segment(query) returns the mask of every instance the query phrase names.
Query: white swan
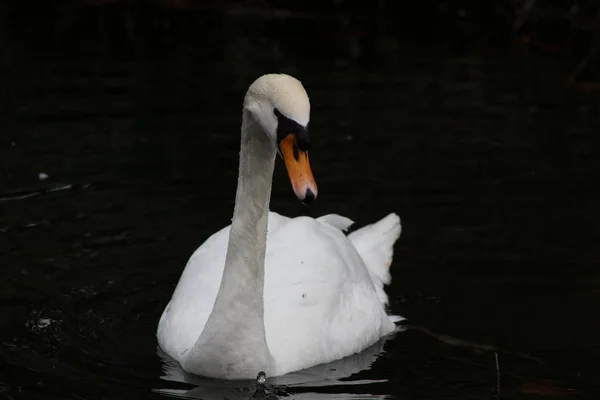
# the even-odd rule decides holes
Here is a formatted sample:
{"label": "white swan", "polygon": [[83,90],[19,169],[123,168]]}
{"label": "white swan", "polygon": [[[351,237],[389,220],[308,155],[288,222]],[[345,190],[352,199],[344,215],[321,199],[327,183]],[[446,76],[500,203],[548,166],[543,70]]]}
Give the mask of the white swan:
{"label": "white swan", "polygon": [[388,300],[382,286],[392,280],[389,271],[394,245],[401,232],[400,221],[396,213],[346,236],[342,231],[353,223],[347,218],[332,214],[317,219],[302,217],[292,219],[268,211],[275,158],[278,151],[282,155],[296,196],[304,202],[312,201],[318,194],[307,156],[309,138],[307,129],[310,111],[309,99],[301,83],[293,77],[281,74],[260,76],[248,89],[243,106],[239,176],[232,224],[212,235],[192,255],[160,320],[157,333],[159,346],[188,372],[215,378],[232,379],[254,379],[261,370],[269,376],[276,376],[328,362],[359,352],[393,331],[400,317],[388,316],[385,310]]}

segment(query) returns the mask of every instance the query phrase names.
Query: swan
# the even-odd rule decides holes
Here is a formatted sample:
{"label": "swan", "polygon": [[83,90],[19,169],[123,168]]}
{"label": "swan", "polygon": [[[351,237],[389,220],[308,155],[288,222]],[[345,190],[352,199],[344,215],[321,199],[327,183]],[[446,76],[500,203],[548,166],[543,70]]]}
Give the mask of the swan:
{"label": "swan", "polygon": [[308,159],[310,102],[304,87],[296,78],[283,74],[268,74],[260,77],[249,86],[243,104],[238,181],[232,223],[209,237],[191,256],[159,321],[157,335],[160,348],[179,363],[186,372],[211,378],[230,379],[254,379],[261,370],[269,376],[277,376],[333,361],[360,352],[395,330],[395,323],[404,318],[387,314],[388,297],[382,288],[392,280],[389,270],[393,254],[393,246],[401,232],[400,218],[393,213],[346,236],[345,231],[354,221],[335,214],[314,218],[305,217],[289,218],[269,211],[272,179],[276,154],[282,155],[295,195],[305,204],[317,198],[317,188]]}

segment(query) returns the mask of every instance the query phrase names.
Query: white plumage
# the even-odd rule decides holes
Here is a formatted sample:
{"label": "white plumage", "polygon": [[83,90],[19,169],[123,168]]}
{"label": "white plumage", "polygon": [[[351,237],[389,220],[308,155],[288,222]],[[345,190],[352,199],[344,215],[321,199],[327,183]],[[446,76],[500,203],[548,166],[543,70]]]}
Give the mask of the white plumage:
{"label": "white plumage", "polygon": [[[306,217],[288,218],[273,212],[261,212],[262,196],[268,201],[274,160],[265,155],[264,168],[259,159],[245,160],[270,146],[268,140],[258,139],[247,145],[246,135],[253,138],[263,133],[249,130],[244,119],[240,173],[233,222],[207,239],[191,256],[173,295],[160,320],[157,335],[161,348],[180,363],[187,372],[225,379],[254,378],[261,369],[271,377],[329,362],[361,351],[393,331],[401,317],[387,315],[385,308],[389,300],[382,287],[392,281],[389,269],[393,254],[393,246],[401,232],[400,218],[393,213],[373,224],[346,235],[342,232],[353,223],[350,219],[332,214],[315,219]],[[269,108],[263,102],[286,103],[273,100],[268,96],[292,96],[296,93],[281,85],[282,76],[277,74],[275,82],[261,82],[261,110]],[[300,100],[286,102],[297,105],[308,100],[305,93],[298,94]],[[255,121],[267,119],[271,116],[251,114]],[[279,110],[293,119],[295,110]],[[252,165],[252,178],[245,171],[247,165]],[[267,132],[266,138],[274,134],[260,124]],[[269,84],[279,88],[271,93]],[[268,183],[268,189],[262,190],[260,186]],[[269,150],[275,156],[275,147]]]}

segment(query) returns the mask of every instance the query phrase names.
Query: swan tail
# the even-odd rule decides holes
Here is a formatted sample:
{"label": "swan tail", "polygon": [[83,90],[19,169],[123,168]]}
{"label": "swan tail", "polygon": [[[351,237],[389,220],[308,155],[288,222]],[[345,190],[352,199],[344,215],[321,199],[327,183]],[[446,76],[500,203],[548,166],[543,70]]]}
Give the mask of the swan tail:
{"label": "swan tail", "polygon": [[390,267],[393,257],[393,246],[400,236],[401,232],[401,222],[399,217],[396,213],[392,213],[377,222],[362,228],[348,235],[348,237],[355,247],[365,263],[368,269],[376,289],[379,297],[383,304],[388,304],[388,298],[382,287],[391,283],[391,278]]}

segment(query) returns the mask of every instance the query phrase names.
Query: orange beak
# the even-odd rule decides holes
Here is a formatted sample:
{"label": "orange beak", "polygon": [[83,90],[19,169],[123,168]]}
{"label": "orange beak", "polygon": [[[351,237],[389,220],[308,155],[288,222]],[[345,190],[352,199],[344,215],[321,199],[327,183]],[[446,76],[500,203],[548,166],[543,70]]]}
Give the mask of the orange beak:
{"label": "orange beak", "polygon": [[306,204],[314,200],[317,195],[317,187],[311,170],[307,151],[303,151],[298,148],[296,134],[289,134],[281,141],[279,145],[294,192],[298,199]]}

